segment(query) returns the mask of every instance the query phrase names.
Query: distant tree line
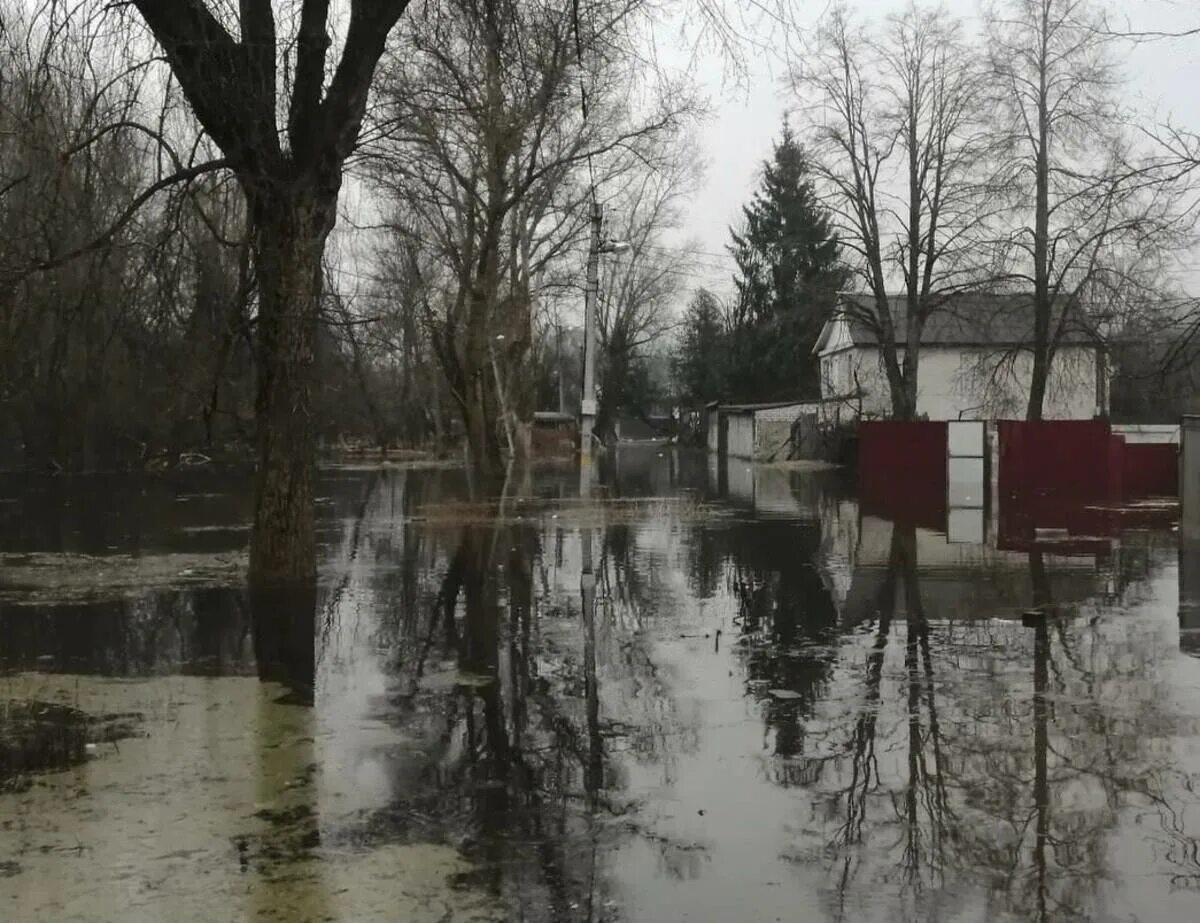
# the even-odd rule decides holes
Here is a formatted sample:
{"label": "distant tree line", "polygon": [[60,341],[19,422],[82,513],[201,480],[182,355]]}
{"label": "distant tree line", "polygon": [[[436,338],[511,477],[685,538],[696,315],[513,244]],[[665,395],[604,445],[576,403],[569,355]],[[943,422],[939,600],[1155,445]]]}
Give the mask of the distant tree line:
{"label": "distant tree line", "polygon": [[[641,54],[656,5],[602,0],[305,2],[170,0],[125,4],[0,1],[0,361],[0,463],[55,471],[204,462],[219,455],[256,460],[257,477],[250,582],[262,586],[310,584],[314,572],[313,487],[317,446],[337,440],[451,450],[466,442],[477,484],[485,486],[526,449],[533,410],[550,374],[554,391],[577,390],[579,305],[593,202],[604,211],[603,234],[630,238],[629,252],[605,260],[599,305],[600,387],[606,417],[643,398],[654,341],[671,325],[664,314],[688,261],[668,257],[661,236],[679,221],[679,204],[699,176],[686,139],[698,106],[686,76],[667,72]],[[339,215],[345,177],[351,176],[361,204]]]}
{"label": "distant tree line", "polygon": [[[636,64],[633,47],[648,27],[648,5],[548,0],[534,4],[421,3],[417,15],[402,17],[406,2],[377,17],[353,3],[349,21],[323,20],[319,2],[278,10],[269,3],[147,5],[144,30],[130,8],[7,1],[0,8],[0,209],[5,217],[1,269],[3,464],[69,470],[174,463],[181,456],[214,455],[251,445],[279,381],[308,396],[311,438],[450,449],[464,436],[494,466],[500,453],[520,447],[535,405],[548,408],[578,407],[582,273],[592,196],[603,201],[606,233],[631,240],[630,253],[606,259],[600,303],[602,412],[612,418],[624,403],[645,403],[646,368],[689,264],[661,245],[699,175],[687,143],[688,122],[698,110],[687,84]],[[307,320],[280,307],[280,329],[264,325],[264,267],[275,268],[262,231],[281,210],[271,189],[310,186],[320,248],[304,257],[321,283]],[[351,155],[373,233],[326,250],[343,161]],[[358,89],[312,69],[325,57],[328,30],[339,52],[379,75],[354,76]],[[267,128],[266,95],[290,111],[280,132]],[[311,352],[321,387],[295,377]],[[299,351],[270,371],[267,354],[284,346]],[[267,75],[266,46],[287,64],[278,76]],[[349,99],[370,85],[371,105]]]}

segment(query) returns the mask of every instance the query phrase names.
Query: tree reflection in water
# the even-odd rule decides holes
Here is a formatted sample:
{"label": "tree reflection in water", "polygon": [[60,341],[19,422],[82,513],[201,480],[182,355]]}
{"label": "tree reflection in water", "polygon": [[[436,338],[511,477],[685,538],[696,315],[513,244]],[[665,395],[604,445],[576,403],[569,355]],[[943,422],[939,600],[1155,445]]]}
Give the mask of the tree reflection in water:
{"label": "tree reflection in water", "polygon": [[[837,591],[822,560],[833,524],[814,517],[712,521],[581,511],[565,500],[551,512],[528,491],[455,518],[419,521],[441,497],[428,477],[406,487],[403,508],[380,513],[386,527],[347,528],[344,553],[369,545],[382,560],[371,608],[385,611],[373,643],[389,660],[388,718],[404,731],[406,754],[391,759],[392,804],[364,819],[360,834],[443,838],[459,845],[480,869],[471,879],[502,897],[513,919],[642,919],[629,889],[710,874],[702,856],[752,833],[663,821],[657,793],[673,799],[697,773],[712,778],[732,763],[706,763],[704,735],[720,736],[691,705],[692,690],[680,685],[678,660],[703,648],[712,663],[690,675],[711,683],[728,674],[737,710],[743,693],[763,727],[762,778],[736,780],[748,798],[785,788],[795,814],[761,836],[790,838],[798,878],[818,868],[831,917],[931,920],[977,910],[992,918],[1053,919],[1103,917],[1114,886],[1111,854],[1137,811],[1147,814],[1178,886],[1193,886],[1198,868],[1185,797],[1196,780],[1172,760],[1179,729],[1153,658],[1162,646],[1129,634],[1150,625],[1105,609],[1092,571],[1034,552],[1026,560],[992,551],[955,569],[920,561],[932,533],[882,522],[880,567]],[[682,618],[692,625],[725,625],[723,640],[684,641]],[[644,845],[655,851],[657,867],[632,873],[618,858],[644,855]],[[1146,575],[1135,548],[1118,562],[1135,582]],[[1020,610],[1034,606],[1049,614],[1023,627]],[[588,542],[595,592],[580,578]],[[693,610],[710,601],[715,616],[707,622]],[[541,479],[541,496],[563,486]]]}
{"label": "tree reflection in water", "polygon": [[316,611],[317,605],[317,587],[310,586],[252,589],[249,594],[252,617],[255,657],[260,680],[282,684],[287,691],[282,700],[310,707],[314,702]]}
{"label": "tree reflection in water", "polygon": [[[677,730],[667,686],[657,679],[654,661],[635,629],[646,601],[631,530],[597,521],[598,529],[563,527],[547,516],[524,516],[521,511],[537,499],[505,492],[500,502],[437,527],[409,521],[398,541],[419,564],[413,571],[417,588],[403,590],[421,616],[395,628],[380,627],[400,692],[392,696],[393,718],[413,742],[410,756],[395,762],[394,803],[364,820],[359,836],[368,839],[384,829],[445,838],[459,845],[477,867],[469,882],[500,895],[514,920],[616,919],[619,898],[602,865],[605,846],[640,829],[631,803],[621,795],[623,773],[611,757],[614,746],[640,760],[668,763],[663,751],[688,737]],[[582,570],[591,556],[596,588],[573,593],[563,571]],[[676,845],[661,836],[654,842],[669,857]],[[419,501],[426,505],[438,498],[428,494]]]}
{"label": "tree reflection in water", "polygon": [[805,718],[814,701],[822,695],[830,666],[837,615],[830,594],[814,564],[821,534],[817,523],[759,521],[735,526],[711,536],[716,552],[729,558],[727,590],[737,600],[737,644],[743,658],[748,692],[758,700],[764,716],[767,747],[771,754],[768,772],[776,783],[787,786],[811,783],[814,766],[805,753]]}
{"label": "tree reflection in water", "polygon": [[992,912],[1024,919],[1085,919],[1103,916],[1105,895],[1115,882],[1109,856],[1122,811],[1144,810],[1157,817],[1169,860],[1179,866],[1174,886],[1197,885],[1197,839],[1185,831],[1182,794],[1195,791],[1197,778],[1174,765],[1169,743],[1176,730],[1146,645],[1121,643],[1122,623],[1101,617],[1092,602],[1054,604],[1051,572],[1041,551],[1028,553],[1031,612],[1024,628],[1011,611],[1002,620],[982,611],[965,620],[932,618],[923,599],[915,529],[895,524],[886,566],[866,613],[852,617],[870,633],[846,636],[806,718],[811,746],[807,765],[815,797],[813,823],[821,842],[797,849],[796,858],[829,862],[831,914],[852,918],[881,886],[893,892],[895,918],[932,919],[950,913],[978,881],[991,895]]}

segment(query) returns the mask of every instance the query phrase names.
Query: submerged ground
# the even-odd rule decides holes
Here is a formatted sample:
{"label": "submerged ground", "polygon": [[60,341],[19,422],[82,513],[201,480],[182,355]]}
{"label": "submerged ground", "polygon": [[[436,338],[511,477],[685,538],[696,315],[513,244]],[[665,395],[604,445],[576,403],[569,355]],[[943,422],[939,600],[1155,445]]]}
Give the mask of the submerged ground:
{"label": "submerged ground", "polygon": [[1013,920],[1184,921],[1200,917],[1200,661],[1189,655],[1200,570],[1177,551],[1170,507],[1095,535],[1021,547],[998,537],[994,514],[981,543],[948,542],[935,512],[906,525],[861,507],[839,473],[715,466],[705,456],[654,448],[620,452],[599,466],[589,500],[581,501],[578,470],[548,467],[512,481],[503,497],[468,502],[461,471],[333,467],[322,474],[320,592],[313,611],[279,613],[287,632],[255,622],[241,588],[250,500],[245,480],[199,472],[173,479],[0,479],[0,904],[12,920],[538,921]]}

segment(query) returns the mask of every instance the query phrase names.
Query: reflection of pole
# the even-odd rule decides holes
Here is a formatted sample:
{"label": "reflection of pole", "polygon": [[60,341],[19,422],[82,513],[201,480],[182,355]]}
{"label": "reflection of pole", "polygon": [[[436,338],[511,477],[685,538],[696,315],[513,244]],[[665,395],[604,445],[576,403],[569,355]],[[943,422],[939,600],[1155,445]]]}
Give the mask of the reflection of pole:
{"label": "reflection of pole", "polygon": [[591,217],[591,238],[588,252],[585,289],[585,334],[581,413],[581,451],[585,457],[590,454],[592,437],[596,414],[595,379],[597,325],[596,308],[599,284],[599,259],[601,239],[601,205],[593,198]]}
{"label": "reflection of pole", "polygon": [[589,739],[589,753],[585,773],[585,787],[591,808],[602,781],[602,759],[599,744],[599,700],[596,670],[595,629],[595,598],[596,578],[593,561],[593,534],[585,518],[590,514],[589,505],[591,490],[591,468],[586,441],[582,449],[580,472],[580,497],[583,520],[580,531],[581,545],[581,601],[584,632],[584,659],[585,693]]}
{"label": "reflection of pole", "polygon": [[[599,727],[599,698],[596,657],[595,611],[595,575],[592,569],[592,539],[591,530],[585,528],[583,534],[583,573],[581,581],[582,615],[585,630],[584,641],[584,662],[586,714],[589,744],[587,769],[585,773],[585,789],[589,797],[589,802],[593,802],[602,784],[602,754]],[[589,808],[594,808],[594,803],[589,803]]]}
{"label": "reflection of pole", "polygon": [[1182,543],[1179,552],[1179,601],[1178,610],[1180,645],[1181,650],[1196,655],[1200,655],[1200,547]]}

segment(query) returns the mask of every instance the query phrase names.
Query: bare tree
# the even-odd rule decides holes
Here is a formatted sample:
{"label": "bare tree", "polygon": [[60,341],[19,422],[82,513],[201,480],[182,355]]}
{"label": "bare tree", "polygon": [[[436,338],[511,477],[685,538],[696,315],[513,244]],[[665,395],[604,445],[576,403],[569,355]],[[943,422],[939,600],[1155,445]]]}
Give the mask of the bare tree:
{"label": "bare tree", "polygon": [[[978,173],[984,150],[975,107],[981,78],[958,22],[941,9],[912,6],[889,19],[883,35],[873,35],[856,26],[842,7],[825,17],[801,59],[792,63],[792,80],[815,136],[816,172],[825,184],[828,200],[850,270],[869,295],[842,306],[875,334],[896,418],[910,419],[916,416],[921,335],[926,321],[953,293],[971,285],[976,278],[970,246],[981,219]],[[902,283],[902,298],[889,298],[888,290],[894,279]]]}
{"label": "bare tree", "polygon": [[536,3],[503,3],[482,8],[464,1],[443,5],[402,32],[387,77],[385,99],[389,118],[407,127],[390,135],[375,159],[377,181],[400,206],[406,218],[392,227],[394,236],[416,239],[428,254],[440,257],[447,296],[429,302],[432,341],[464,423],[470,457],[481,477],[499,472],[504,444],[519,452],[532,409],[531,355],[537,298],[562,284],[558,268],[578,258],[593,181],[602,188],[607,178],[623,175],[643,159],[656,136],[672,131],[691,100],[669,91],[636,113],[627,98],[634,79],[624,45],[643,5],[602,1],[582,6],[570,0],[542,0]]}
{"label": "bare tree", "polygon": [[1003,279],[1033,294],[1032,364],[1026,417],[1041,420],[1057,349],[1067,335],[1091,332],[1100,343],[1124,306],[1154,302],[1155,271],[1151,256],[1179,229],[1173,178],[1148,173],[1123,130],[1123,116],[1114,96],[1120,82],[1112,48],[1113,36],[1105,29],[1102,6],[1087,0],[1007,0],[989,8],[987,30],[998,148],[1004,158],[996,184],[1010,205],[998,246]]}
{"label": "bare tree", "polygon": [[194,169],[206,155],[192,123],[178,111],[178,94],[155,78],[155,62],[147,45],[114,32],[112,21],[101,5],[48,3],[28,6],[0,4],[0,217],[0,401],[5,411],[0,424],[10,431],[26,466],[91,470],[126,463],[152,463],[221,437],[234,414],[216,419],[220,378],[230,367],[249,368],[232,332],[241,326],[245,289],[237,266],[244,236],[241,203],[219,179]]}
{"label": "bare tree", "polygon": [[701,173],[693,147],[669,140],[659,146],[658,156],[632,173],[607,205],[606,236],[629,244],[626,253],[606,260],[597,306],[597,330],[599,345],[599,394],[596,432],[602,439],[610,435],[621,410],[644,414],[650,375],[648,364],[654,349],[677,326],[673,303],[685,284],[691,258],[687,247],[666,247],[664,233],[680,225],[682,204],[695,189]]}
{"label": "bare tree", "polygon": [[356,328],[370,382],[363,384],[364,397],[378,403],[387,435],[410,447],[431,445],[438,452],[444,448],[450,400],[433,345],[429,323],[447,277],[405,220],[402,206],[392,203],[398,212],[373,255],[376,274],[371,277],[364,311],[345,318],[347,332]]}
{"label": "bare tree", "polygon": [[[326,239],[336,220],[343,168],[357,144],[374,73],[389,33],[409,5],[409,0],[350,0],[343,24],[332,22],[330,0],[304,0],[279,14],[270,0],[242,0],[236,5],[190,0],[132,0],[159,44],[198,121],[222,152],[246,195],[258,288],[257,355],[258,470],[250,568],[252,584],[307,584],[315,581],[315,439],[312,413],[321,262]],[[341,56],[330,58],[335,45]],[[344,23],[337,42],[332,37]]]}

